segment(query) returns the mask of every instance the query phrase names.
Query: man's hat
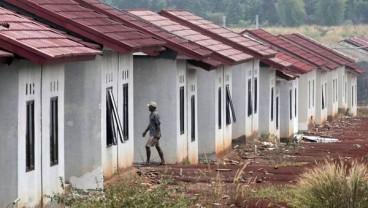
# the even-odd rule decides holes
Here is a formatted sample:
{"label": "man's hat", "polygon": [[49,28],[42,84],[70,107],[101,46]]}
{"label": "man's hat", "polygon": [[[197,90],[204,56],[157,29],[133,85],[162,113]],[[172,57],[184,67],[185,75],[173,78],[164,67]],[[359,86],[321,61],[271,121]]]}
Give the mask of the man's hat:
{"label": "man's hat", "polygon": [[148,108],[150,106],[157,108],[157,103],[152,101],[153,102],[151,102],[147,104]]}

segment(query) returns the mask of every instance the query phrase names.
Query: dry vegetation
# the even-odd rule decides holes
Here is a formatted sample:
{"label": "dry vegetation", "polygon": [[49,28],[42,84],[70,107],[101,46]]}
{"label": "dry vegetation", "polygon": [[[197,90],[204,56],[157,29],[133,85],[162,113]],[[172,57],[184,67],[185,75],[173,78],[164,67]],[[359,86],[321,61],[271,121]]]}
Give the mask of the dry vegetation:
{"label": "dry vegetation", "polygon": [[[325,44],[331,44],[339,42],[344,39],[353,36],[367,36],[368,25],[346,25],[329,27],[312,25],[310,26],[306,25],[304,26],[296,27],[290,28],[292,27],[273,27],[261,28],[275,35],[284,34],[297,33],[301,33],[310,37]],[[244,30],[245,29],[236,28],[232,29],[237,32]]]}

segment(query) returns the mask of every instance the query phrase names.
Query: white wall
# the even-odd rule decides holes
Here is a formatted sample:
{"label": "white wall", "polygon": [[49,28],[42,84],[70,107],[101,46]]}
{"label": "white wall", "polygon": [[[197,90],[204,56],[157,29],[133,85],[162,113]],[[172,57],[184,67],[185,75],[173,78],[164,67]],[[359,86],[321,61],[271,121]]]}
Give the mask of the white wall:
{"label": "white wall", "polygon": [[101,98],[101,88],[102,64],[105,56],[97,56],[95,61],[81,62],[66,64],[65,75],[65,180],[78,188],[90,189],[97,188],[102,188],[102,181],[103,175],[101,149]]}
{"label": "white wall", "polygon": [[[47,65],[42,67],[42,194],[51,196],[56,193],[63,193],[60,180],[63,184],[65,177],[64,160],[64,65],[59,64],[57,65]],[[51,166],[50,161],[50,99],[57,96],[58,102],[58,164]],[[44,197],[43,203],[46,204],[50,202],[50,198]]]}
{"label": "white wall", "polygon": [[338,77],[338,72],[339,70],[343,70],[343,67],[339,67],[341,68],[331,71],[329,71],[327,77],[327,86],[328,94],[327,98],[328,104],[328,116],[332,116],[334,118],[336,115],[337,117],[338,109],[338,97],[337,99],[338,92],[337,94],[338,86],[338,82],[339,84]]}
{"label": "white wall", "polygon": [[232,69],[232,74],[233,92],[232,94],[233,98],[233,102],[237,117],[237,121],[232,126],[233,131],[232,133],[233,139],[239,140],[241,142],[245,142],[246,128],[247,106],[246,100],[247,98],[246,83],[247,71],[253,69],[253,61],[233,66]]}
{"label": "white wall", "polygon": [[[186,143],[188,147],[188,161],[192,164],[197,164],[199,155],[198,150],[198,102],[197,87],[198,89],[197,82],[197,70],[204,71],[200,69],[196,69],[188,68],[187,71],[187,90],[188,88],[187,98],[188,102],[187,103],[187,112],[188,117],[187,121],[188,125],[187,132],[187,139]],[[192,109],[191,102],[192,96],[194,97],[195,101],[194,110],[195,114],[193,115],[196,117],[192,118],[191,113]],[[192,119],[194,119],[195,125],[193,130],[191,125]],[[194,142],[191,134],[192,130],[194,131]]]}
{"label": "white wall", "polygon": [[19,60],[15,59],[11,65],[0,65],[0,116],[0,143],[1,141],[0,150],[0,168],[1,172],[0,183],[0,207],[8,207],[18,197],[18,173],[17,175],[18,168],[17,163],[19,151],[18,146],[18,111],[19,87],[19,80],[17,66],[19,66]]}
{"label": "white wall", "polygon": [[337,70],[338,76],[338,87],[337,91],[338,95],[338,104],[339,112],[340,110],[345,112],[347,108],[347,105],[345,91],[345,84],[347,77],[347,73],[345,67],[342,67]]}
{"label": "white wall", "polygon": [[[227,125],[226,122],[226,86],[229,85],[229,90],[232,95],[232,74],[231,67],[222,67],[208,72],[198,72],[198,119],[199,151],[200,157],[217,157],[231,150],[232,138],[232,123]],[[219,98],[219,90],[221,87],[221,125],[219,125],[219,108],[218,104]]]}
{"label": "white wall", "polygon": [[210,71],[198,71],[198,78],[197,76],[198,84],[198,121],[198,150],[201,157],[208,156],[214,156],[215,150],[215,132],[218,127],[217,107],[218,103],[218,95],[217,97],[218,89],[217,85],[218,80],[216,71],[223,68]]}
{"label": "white wall", "polygon": [[[316,95],[318,91],[319,90],[316,90],[317,77],[316,79],[317,70],[314,70],[310,72],[302,75],[300,75],[298,83],[298,117],[298,128],[301,130],[308,130],[308,127],[313,120],[315,120],[316,114],[316,110],[315,106],[316,100]],[[314,97],[313,95],[313,79],[314,81],[315,88]],[[314,98],[314,103],[313,101]]]}
{"label": "white wall", "polygon": [[[21,206],[38,206],[40,202],[42,194],[41,189],[41,108],[41,67],[30,62],[23,61],[18,64],[19,76],[19,98],[18,107],[19,111],[18,116],[18,149],[23,151],[18,151],[18,198],[20,199],[19,204]],[[35,130],[34,141],[35,149],[34,170],[26,172],[26,151],[24,151],[26,148],[25,131],[26,133],[26,107],[27,101],[33,101],[34,101]],[[26,85],[28,85],[28,91],[26,95]]]}
{"label": "white wall", "polygon": [[294,129],[295,125],[295,120],[297,120],[297,118],[295,114],[295,92],[297,84],[297,80],[289,80],[291,81],[284,80],[280,80],[280,105],[281,103],[280,109],[281,113],[280,124],[280,138],[290,138],[295,132],[296,134],[297,129]]}
{"label": "white wall", "polygon": [[[66,71],[66,86],[65,93],[66,111],[65,115],[66,133],[66,143],[65,147],[66,155],[66,180],[71,183],[76,187],[86,189],[103,188],[103,179],[108,178],[119,172],[119,170],[128,168],[132,166],[133,156],[134,134],[133,127],[134,123],[133,114],[133,73],[132,54],[122,55],[116,52],[108,50],[104,50],[103,56],[97,57],[95,61],[68,64]],[[123,143],[118,138],[118,144],[107,147],[106,142],[106,95],[108,87],[112,87],[115,100],[122,125],[123,97],[123,92],[122,88],[124,83],[128,83],[129,95],[128,94],[129,118],[129,137],[127,142]]]}
{"label": "white wall", "polygon": [[[176,60],[165,59],[161,58],[139,57],[134,57],[134,118],[135,122],[134,129],[134,161],[137,162],[142,163],[146,161],[146,154],[145,145],[149,136],[148,132],[145,138],[141,137],[143,132],[149,124],[149,115],[150,113],[146,104],[154,100],[158,105],[157,110],[159,113],[161,120],[161,132],[162,136],[160,140],[160,145],[164,154],[166,163],[172,163],[183,162],[177,157],[178,137],[178,129],[177,131],[179,121],[178,114],[179,99],[178,79],[179,73],[177,69],[177,65]],[[151,161],[157,162],[161,161],[155,148],[151,146]],[[184,76],[185,80],[185,73],[183,70],[180,76]]]}
{"label": "white wall", "polygon": [[356,116],[357,114],[357,75],[352,73],[348,73],[347,76],[347,106],[351,115]]}
{"label": "white wall", "polygon": [[[246,129],[246,137],[252,137],[257,135],[258,133],[259,118],[258,114],[259,110],[259,88],[260,84],[259,77],[259,60],[253,60],[253,68],[246,71],[246,94],[247,92],[246,99]],[[248,117],[248,92],[249,88],[248,83],[249,80],[251,80],[251,86],[250,88],[251,92],[252,108],[252,112]],[[257,79],[257,86],[258,92],[256,96],[254,92],[254,91],[255,79]],[[255,102],[254,101],[257,96],[257,108],[254,107]],[[255,109],[258,109],[257,110],[255,113]]]}
{"label": "white wall", "polygon": [[[317,88],[316,95],[316,108],[315,123],[320,125],[326,122],[328,113],[328,99],[329,95],[328,88],[328,82],[327,77],[329,72],[328,72],[320,70],[317,73],[317,79],[316,90]],[[324,104],[325,108],[323,110],[322,107],[322,90],[323,92],[324,100]]]}
{"label": "white wall", "polygon": [[[262,96],[259,96],[259,133],[262,134],[275,134],[275,121],[273,118],[271,122],[271,113],[275,114],[275,92],[276,94],[275,87],[275,74],[276,76],[275,70],[269,67],[261,67],[259,73],[259,79],[260,85],[259,94]],[[273,110],[271,110],[271,100],[273,99]],[[273,89],[273,98],[272,96],[272,87]]]}

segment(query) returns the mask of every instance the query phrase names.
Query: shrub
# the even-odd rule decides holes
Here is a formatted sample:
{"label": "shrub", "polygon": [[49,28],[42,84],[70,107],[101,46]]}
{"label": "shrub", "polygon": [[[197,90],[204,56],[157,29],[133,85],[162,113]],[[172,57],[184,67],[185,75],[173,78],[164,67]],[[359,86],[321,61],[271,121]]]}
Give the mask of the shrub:
{"label": "shrub", "polygon": [[324,208],[329,207],[334,208],[338,208],[342,207],[347,208],[353,208],[368,207],[368,169],[366,165],[355,161],[350,163],[338,162],[335,163],[327,161],[316,165],[318,166],[308,171],[301,176],[301,178],[296,187],[295,198],[291,203],[297,207],[303,207]]}

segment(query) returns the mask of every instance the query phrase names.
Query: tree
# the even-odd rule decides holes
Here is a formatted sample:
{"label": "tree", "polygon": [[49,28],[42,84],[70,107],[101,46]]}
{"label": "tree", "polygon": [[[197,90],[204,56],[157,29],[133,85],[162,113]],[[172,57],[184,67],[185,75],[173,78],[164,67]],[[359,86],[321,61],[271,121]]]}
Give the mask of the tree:
{"label": "tree", "polygon": [[368,23],[368,0],[349,0],[346,2],[346,6],[345,19],[348,20],[349,20],[356,24],[364,23]]}
{"label": "tree", "polygon": [[304,24],[306,17],[307,17],[305,9],[305,5],[303,0],[278,0],[277,3],[276,7],[281,23],[285,26],[299,26],[303,24]]}
{"label": "tree", "polygon": [[315,22],[320,25],[324,25],[329,26],[338,25],[342,23],[344,19],[344,14],[345,10],[346,0],[321,0],[316,2],[315,15],[314,13]]}

